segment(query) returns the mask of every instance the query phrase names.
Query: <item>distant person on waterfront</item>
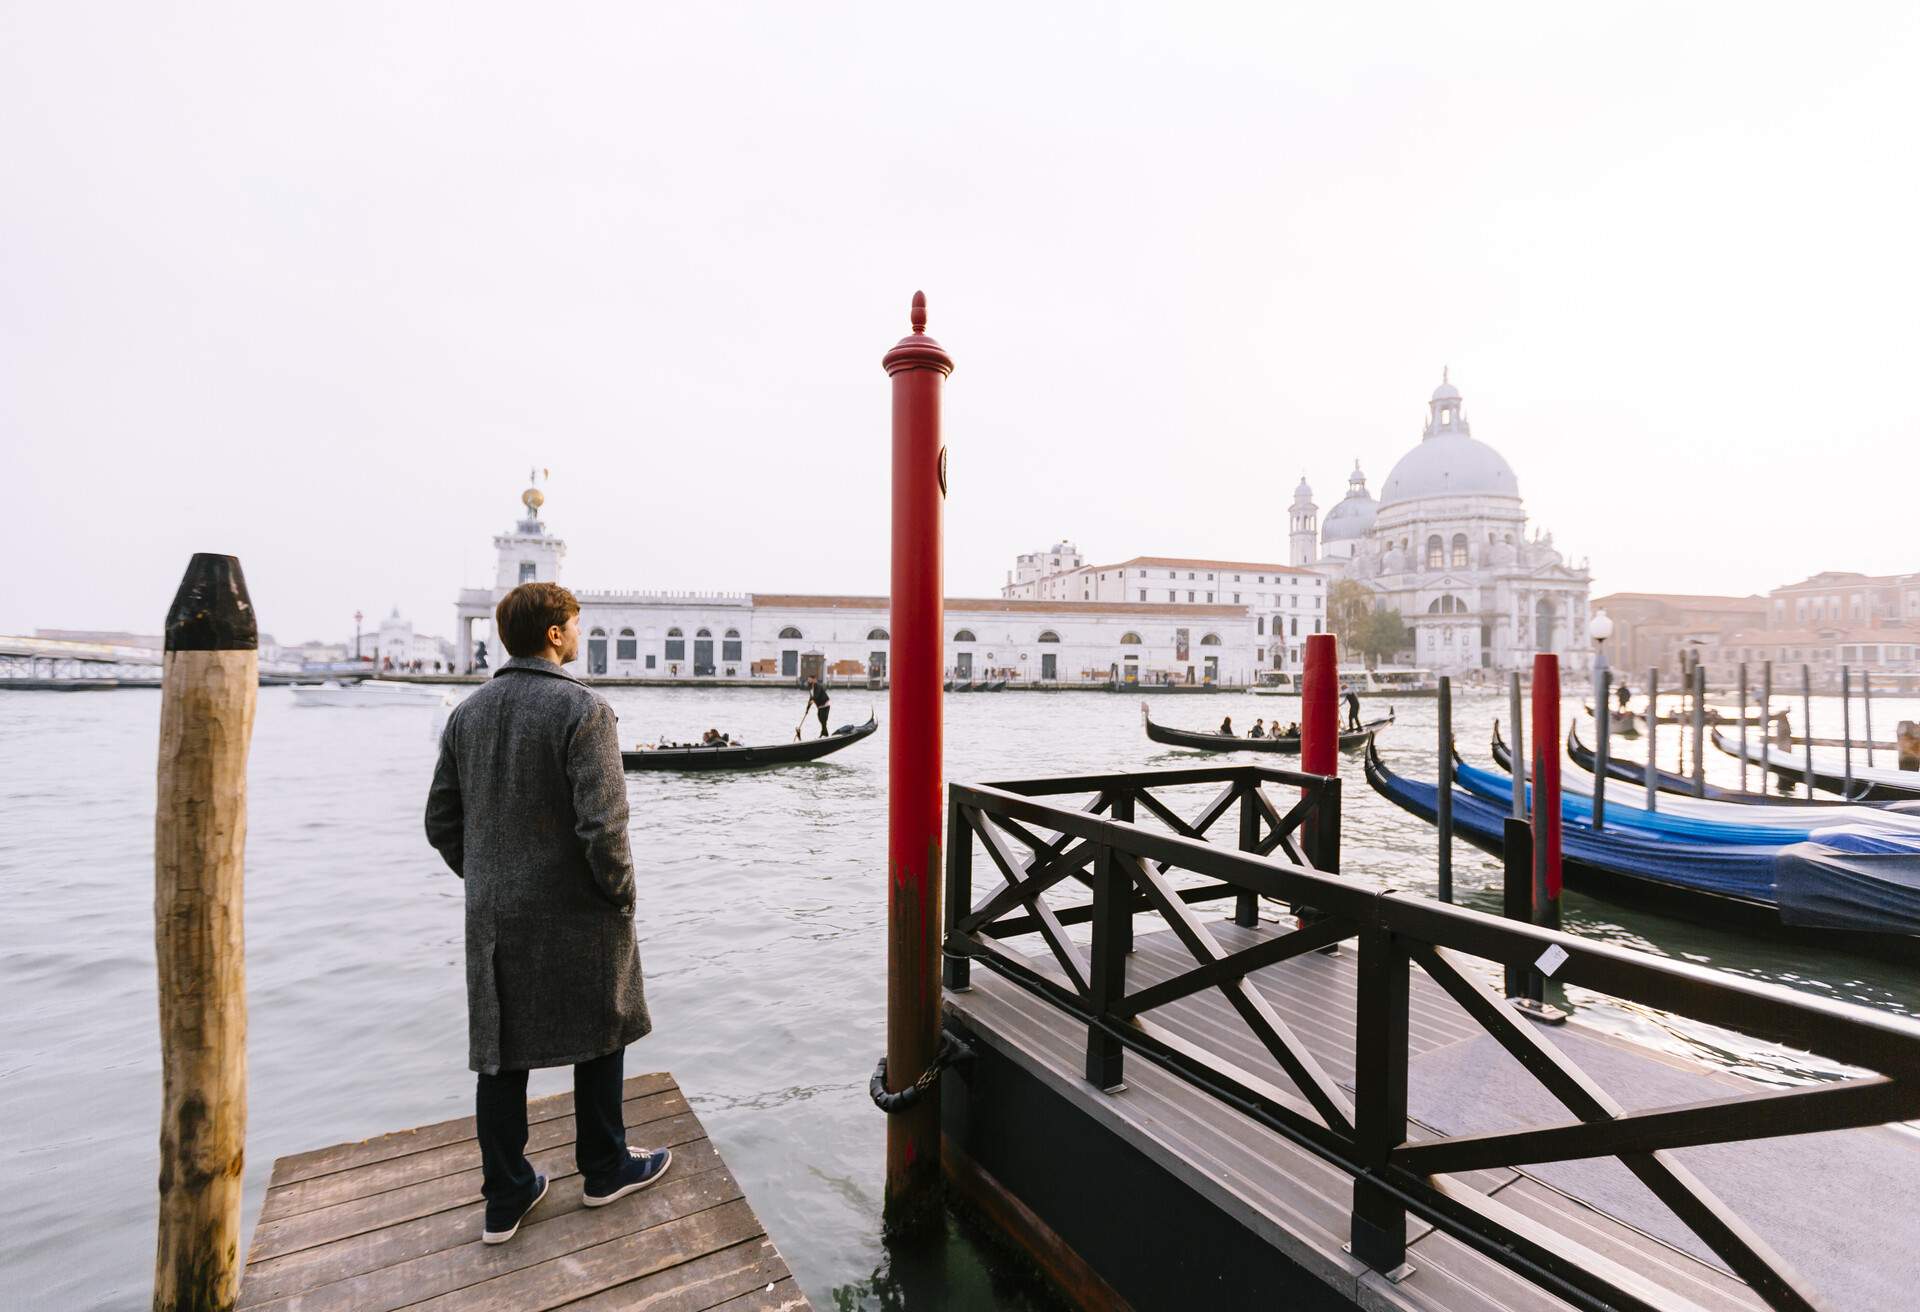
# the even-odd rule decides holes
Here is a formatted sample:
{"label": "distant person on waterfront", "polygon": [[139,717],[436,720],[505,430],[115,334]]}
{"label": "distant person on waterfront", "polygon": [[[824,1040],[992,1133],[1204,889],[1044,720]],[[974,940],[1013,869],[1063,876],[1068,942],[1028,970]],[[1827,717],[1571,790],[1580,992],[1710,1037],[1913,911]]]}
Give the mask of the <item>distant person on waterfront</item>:
{"label": "distant person on waterfront", "polygon": [[1356,692],[1349,689],[1344,697],[1348,719],[1348,729],[1353,730],[1361,730],[1360,707],[1360,701]]}
{"label": "distant person on waterfront", "polygon": [[1263,727],[1263,720],[1257,718],[1255,723],[1249,732],[1249,738],[1254,739],[1262,739],[1267,736]]}
{"label": "distant person on waterfront", "polygon": [[1626,711],[1631,695],[1631,690],[1628,684],[1623,680],[1616,690],[1616,696],[1619,707],[1622,712]]}
{"label": "distant person on waterfront", "polygon": [[1217,732],[1221,735],[1226,736],[1235,736],[1235,731],[1232,725],[1230,715],[1223,718],[1222,723]]}
{"label": "distant person on waterfront", "polygon": [[486,1204],[482,1240],[505,1243],[547,1191],[549,1182],[528,1163],[527,1079],[529,1069],[573,1065],[577,1161],[585,1207],[603,1206],[657,1181],[671,1165],[669,1150],[629,1149],[621,1110],[624,1048],[651,1030],[633,921],[636,897],[617,718],[606,701],[561,668],[579,655],[578,603],[567,588],[535,581],[515,587],[496,607],[497,633],[511,656],[489,681],[449,715],[426,808],[426,836],[464,883],[470,1066],[477,1074],[476,1113]]}
{"label": "distant person on waterfront", "polygon": [[828,728],[830,697],[823,683],[818,677],[808,676],[809,702],[818,719],[820,737],[828,737]]}

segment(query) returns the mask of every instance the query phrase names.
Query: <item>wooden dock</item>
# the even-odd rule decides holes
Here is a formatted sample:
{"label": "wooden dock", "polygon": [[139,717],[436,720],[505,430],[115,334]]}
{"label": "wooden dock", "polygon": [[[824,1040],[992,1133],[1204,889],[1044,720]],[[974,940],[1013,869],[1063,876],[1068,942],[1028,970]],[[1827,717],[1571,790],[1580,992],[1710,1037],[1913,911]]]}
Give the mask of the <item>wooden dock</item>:
{"label": "wooden dock", "polygon": [[624,1117],[635,1145],[673,1148],[672,1170],[659,1184],[604,1208],[586,1210],[573,1160],[572,1093],[530,1100],[528,1157],[552,1181],[550,1191],[510,1243],[488,1247],[479,1241],[484,1209],[474,1119],[467,1117],[277,1159],[242,1279],[239,1307],[263,1312],[376,1312],[405,1308],[505,1310],[648,1308],[649,1312],[793,1312],[811,1306],[671,1075],[656,1073],[631,1077],[623,1085]]}

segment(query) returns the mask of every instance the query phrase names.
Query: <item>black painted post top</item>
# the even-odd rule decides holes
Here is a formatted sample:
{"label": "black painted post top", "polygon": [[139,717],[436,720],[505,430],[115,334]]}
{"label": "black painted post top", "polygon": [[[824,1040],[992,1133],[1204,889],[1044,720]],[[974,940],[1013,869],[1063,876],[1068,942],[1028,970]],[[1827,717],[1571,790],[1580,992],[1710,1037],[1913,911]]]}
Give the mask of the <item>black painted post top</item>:
{"label": "black painted post top", "polygon": [[164,645],[166,651],[209,651],[254,650],[258,644],[257,621],[238,558],[214,553],[194,553],[166,618]]}

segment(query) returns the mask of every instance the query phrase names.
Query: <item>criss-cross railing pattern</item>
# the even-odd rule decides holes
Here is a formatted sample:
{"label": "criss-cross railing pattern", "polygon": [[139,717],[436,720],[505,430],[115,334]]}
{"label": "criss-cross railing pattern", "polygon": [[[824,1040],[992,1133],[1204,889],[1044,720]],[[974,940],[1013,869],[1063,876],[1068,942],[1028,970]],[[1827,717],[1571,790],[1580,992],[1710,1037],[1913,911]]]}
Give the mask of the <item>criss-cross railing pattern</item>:
{"label": "criss-cross railing pattern", "polygon": [[[949,792],[944,976],[948,988],[966,989],[972,962],[983,964],[1087,1023],[1086,1079],[1105,1090],[1119,1087],[1128,1051],[1162,1066],[1350,1172],[1355,1182],[1350,1244],[1355,1255],[1383,1272],[1403,1265],[1409,1211],[1580,1307],[1675,1312],[1697,1305],[1568,1235],[1552,1231],[1452,1176],[1477,1169],[1616,1157],[1771,1308],[1805,1311],[1829,1306],[1728,1206],[1672,1156],[1675,1149],[1920,1119],[1920,1023],[1339,878],[1339,780],[1255,766],[1226,767],[953,786]],[[1555,980],[1825,1056],[1870,1073],[1839,1082],[1628,1112],[1527,1021],[1455,963],[1453,953],[1524,969],[1556,945],[1567,954]],[[1570,1112],[1567,1122],[1507,1132],[1408,1140],[1409,995],[1416,964]],[[1351,938],[1358,941],[1358,988],[1351,1101],[1248,977],[1254,971]],[[1153,1010],[1217,988],[1291,1083],[1290,1088],[1234,1064],[1149,1016]],[[1126,971],[1136,915],[1159,916],[1194,959],[1190,969],[1129,992]],[[1233,898],[1237,923],[1254,925],[1260,896],[1292,903],[1300,926],[1229,953],[1195,912],[1197,904]],[[1165,791],[1206,784],[1221,790],[1191,821],[1170,806]],[[974,839],[999,875],[998,888],[974,902]],[[1059,974],[1003,944],[1021,935],[1039,935]],[[1237,846],[1207,841],[1220,820],[1237,813]],[[1283,813],[1266,794],[1268,784],[1299,795]],[[1085,890],[1085,901],[1055,906],[1067,883]],[[1079,810],[1046,800],[1091,794]],[[1206,881],[1177,887],[1174,872]],[[1087,924],[1084,945],[1066,929]]]}

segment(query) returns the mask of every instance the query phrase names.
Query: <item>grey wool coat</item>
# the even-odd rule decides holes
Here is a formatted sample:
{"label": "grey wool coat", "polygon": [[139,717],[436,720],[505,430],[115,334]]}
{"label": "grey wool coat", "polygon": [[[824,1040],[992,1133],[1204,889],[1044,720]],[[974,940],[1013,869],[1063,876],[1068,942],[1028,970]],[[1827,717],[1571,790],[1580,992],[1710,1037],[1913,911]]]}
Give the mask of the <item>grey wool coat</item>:
{"label": "grey wool coat", "polygon": [[573,1064],[611,1053],[651,1030],[633,921],[636,887],[628,833],[629,814],[614,711],[603,699],[551,661],[515,657],[450,713],[424,815],[428,839],[465,884],[466,965],[471,1069],[485,1073]]}

